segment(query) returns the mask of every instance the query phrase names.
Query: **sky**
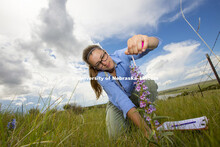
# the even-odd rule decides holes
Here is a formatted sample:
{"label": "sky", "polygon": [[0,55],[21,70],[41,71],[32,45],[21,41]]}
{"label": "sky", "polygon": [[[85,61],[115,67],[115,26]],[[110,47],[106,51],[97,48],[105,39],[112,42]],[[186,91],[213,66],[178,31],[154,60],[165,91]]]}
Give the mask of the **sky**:
{"label": "sky", "polygon": [[[97,100],[88,80],[84,80],[88,75],[88,67],[82,60],[82,50],[87,46],[93,44],[98,44],[110,54],[114,53],[117,50],[127,48],[127,40],[135,34],[140,34],[159,37],[161,44],[155,49],[142,58],[136,61],[145,77],[156,81],[160,90],[158,91],[189,84],[209,80],[214,77],[206,58],[205,54],[211,52],[186,22],[183,18],[180,11],[180,1],[176,0],[138,0],[134,1],[128,0],[85,0],[81,1],[73,0],[8,0],[0,2],[0,97],[1,109],[5,109],[9,107],[14,110],[20,110],[22,104],[25,109],[35,108],[39,108],[43,109],[49,105],[61,107],[68,102],[77,104],[83,106],[88,106],[106,103],[109,99],[104,91],[102,96]],[[220,39],[216,39],[220,29],[220,0],[183,0],[182,5],[184,14],[186,18],[195,29],[199,28],[198,32],[210,47],[211,49],[215,43],[213,50],[216,55],[210,54],[212,62],[216,67],[217,72],[220,73],[220,64],[218,64],[220,57]]]}

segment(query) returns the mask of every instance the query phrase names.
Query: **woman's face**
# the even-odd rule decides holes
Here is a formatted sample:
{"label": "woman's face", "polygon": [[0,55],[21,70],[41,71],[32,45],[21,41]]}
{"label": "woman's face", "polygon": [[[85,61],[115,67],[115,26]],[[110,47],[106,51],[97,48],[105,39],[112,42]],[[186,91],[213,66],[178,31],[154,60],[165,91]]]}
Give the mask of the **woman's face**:
{"label": "woman's face", "polygon": [[94,69],[103,70],[112,70],[114,67],[114,63],[112,59],[105,50],[97,49],[95,49],[90,55],[88,59],[89,63],[94,67],[96,68]]}

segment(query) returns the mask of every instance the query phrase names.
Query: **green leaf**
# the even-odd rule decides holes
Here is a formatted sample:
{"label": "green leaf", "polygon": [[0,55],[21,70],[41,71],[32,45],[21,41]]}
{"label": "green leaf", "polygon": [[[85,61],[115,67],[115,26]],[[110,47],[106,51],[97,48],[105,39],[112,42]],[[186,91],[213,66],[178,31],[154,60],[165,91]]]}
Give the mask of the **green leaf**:
{"label": "green leaf", "polygon": [[151,139],[155,133],[155,131],[153,130],[150,135],[149,137],[150,141]]}
{"label": "green leaf", "polygon": [[175,134],[172,132],[165,132],[160,135],[165,137],[166,136],[171,136]]}
{"label": "green leaf", "polygon": [[173,146],[173,143],[171,139],[167,136],[163,136],[170,142]]}
{"label": "green leaf", "polygon": [[131,93],[133,94],[139,98],[139,95],[135,93]]}
{"label": "green leaf", "polygon": [[158,146],[160,146],[156,141],[155,142],[153,138],[152,140],[153,135],[154,137],[155,131],[152,131],[149,137],[150,138],[146,138],[148,142],[147,145],[149,146],[150,143],[152,143]]}
{"label": "green leaf", "polygon": [[145,112],[145,110],[140,108],[137,108],[137,111],[141,112]]}

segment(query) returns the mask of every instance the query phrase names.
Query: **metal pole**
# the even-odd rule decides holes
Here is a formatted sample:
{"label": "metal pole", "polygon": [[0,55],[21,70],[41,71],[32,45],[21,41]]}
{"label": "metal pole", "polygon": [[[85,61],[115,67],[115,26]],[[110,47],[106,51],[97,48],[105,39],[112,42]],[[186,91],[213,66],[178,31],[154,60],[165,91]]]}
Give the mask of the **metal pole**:
{"label": "metal pole", "polygon": [[204,97],[200,86],[199,84],[198,86],[201,93],[202,97]]}
{"label": "metal pole", "polygon": [[23,115],[23,102],[22,104],[22,117]]}
{"label": "metal pole", "polygon": [[220,86],[220,80],[218,75],[216,71],[214,66],[213,65],[211,60],[208,54],[206,54],[207,60],[208,60],[211,67],[214,73],[219,84]]}

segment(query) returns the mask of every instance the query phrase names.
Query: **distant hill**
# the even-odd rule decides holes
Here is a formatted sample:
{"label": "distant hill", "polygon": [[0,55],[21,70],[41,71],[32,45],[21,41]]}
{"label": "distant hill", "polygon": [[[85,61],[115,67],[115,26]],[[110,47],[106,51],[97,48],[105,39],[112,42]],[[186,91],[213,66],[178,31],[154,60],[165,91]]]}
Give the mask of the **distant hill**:
{"label": "distant hill", "polygon": [[[191,91],[195,91],[199,90],[198,85],[199,83],[194,83],[192,84],[186,85],[173,88],[164,90],[163,91],[159,91],[158,93],[159,95],[170,94],[180,93],[185,91],[187,92]],[[205,88],[209,86],[218,84],[217,80],[210,80],[208,81],[200,82],[200,84],[201,89]]]}
{"label": "distant hill", "polygon": [[100,105],[96,105],[84,107],[86,109],[101,108],[105,108],[107,104],[98,104]]}

